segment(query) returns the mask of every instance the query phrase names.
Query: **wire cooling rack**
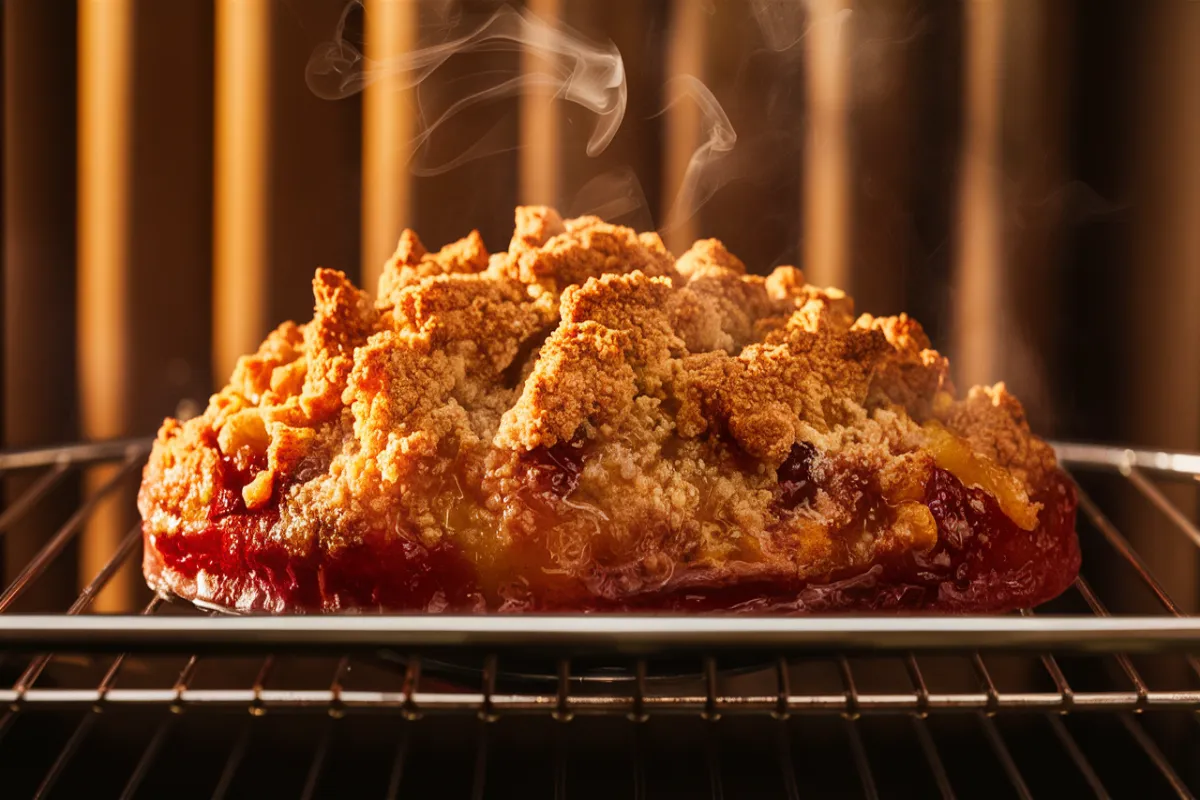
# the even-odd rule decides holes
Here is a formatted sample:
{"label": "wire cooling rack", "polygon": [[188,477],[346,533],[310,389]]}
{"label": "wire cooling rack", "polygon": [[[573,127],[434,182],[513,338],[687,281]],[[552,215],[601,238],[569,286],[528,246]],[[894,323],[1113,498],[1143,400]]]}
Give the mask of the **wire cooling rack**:
{"label": "wire cooling rack", "polygon": [[[464,728],[475,749],[467,757],[471,796],[480,796],[506,770],[489,753],[510,745],[504,725],[576,721],[575,732],[605,720],[634,721],[629,748],[620,751],[635,796],[646,796],[658,763],[649,730],[680,723],[679,736],[696,738],[712,797],[747,777],[734,753],[761,734],[731,744],[714,732],[757,719],[770,721],[767,743],[781,796],[797,796],[805,774],[796,763],[798,741],[818,753],[826,740],[808,741],[808,727],[835,719],[854,788],[875,797],[893,755],[881,756],[868,731],[906,719],[907,734],[889,734],[911,747],[932,790],[951,797],[976,775],[954,775],[956,764],[984,758],[1019,796],[1028,796],[1042,772],[1029,766],[1051,756],[1082,787],[1101,797],[1131,774],[1105,775],[1110,752],[1144,765],[1140,786],[1187,797],[1197,778],[1200,699],[1200,621],[1154,572],[1108,508],[1161,528],[1193,560],[1200,533],[1188,512],[1169,499],[1200,476],[1200,455],[1059,443],[1058,456],[1080,484],[1080,528],[1086,568],[1069,593],[1047,608],[996,618],[889,617],[815,618],[460,616],[218,617],[147,593],[136,614],[91,614],[96,597],[141,551],[140,529],[134,525],[66,609],[55,613],[19,613],[23,599],[72,548],[90,516],[105,502],[128,502],[150,443],[135,439],[0,454],[0,473],[25,487],[0,514],[0,531],[8,530],[37,509],[73,497],[72,476],[103,467],[108,480],[85,493],[29,559],[0,594],[0,644],[12,683],[0,691],[0,780],[6,758],[43,719],[68,719],[49,762],[32,767],[36,795],[71,785],[83,764],[111,765],[100,730],[118,720],[163,714],[132,750],[115,780],[125,797],[147,792],[172,764],[164,743],[210,730],[229,750],[197,796],[224,796],[263,771],[251,753],[269,725],[235,723],[239,716],[331,720],[304,740],[302,797],[333,791],[335,743],[355,718],[414,722],[387,735],[388,752],[375,754],[384,797],[416,785],[412,732],[441,719]],[[537,769],[550,771],[554,796],[563,796],[579,755],[553,735]],[[625,747],[626,733],[588,736],[586,748]],[[266,747],[283,748],[304,726],[269,733]],[[973,737],[975,743],[951,760],[942,756]],[[572,795],[601,796],[575,781]],[[1052,744],[1030,750],[1038,730]],[[696,720],[723,723],[696,734]],[[1032,719],[1037,731],[1013,734]],[[966,719],[970,730],[945,733]]]}

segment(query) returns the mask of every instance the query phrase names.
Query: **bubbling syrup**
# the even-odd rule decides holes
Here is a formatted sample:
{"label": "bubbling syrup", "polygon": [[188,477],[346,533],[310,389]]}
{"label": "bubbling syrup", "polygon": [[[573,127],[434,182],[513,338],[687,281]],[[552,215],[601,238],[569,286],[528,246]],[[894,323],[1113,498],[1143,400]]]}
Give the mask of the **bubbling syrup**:
{"label": "bubbling syrup", "polygon": [[429,611],[472,608],[478,604],[474,570],[456,549],[448,545],[426,549],[412,536],[370,530],[355,543],[332,550],[325,548],[326,538],[316,534],[308,553],[296,554],[271,534],[279,518],[280,487],[276,486],[268,505],[250,512],[242,501],[241,490],[254,476],[256,469],[238,469],[231,459],[224,458],[216,476],[216,489],[209,511],[209,525],[200,531],[170,535],[150,534],[150,545],[157,550],[164,564],[188,580],[197,580],[203,572],[207,600],[219,606],[275,610],[340,610],[344,609]]}
{"label": "bubbling syrup", "polygon": [[520,461],[525,471],[524,480],[531,490],[529,494],[531,499],[548,509],[570,496],[576,489],[583,464],[584,450],[580,443],[561,442],[549,448],[540,447],[522,455]]}
{"label": "bubbling syrup", "polygon": [[1047,488],[1033,499],[1043,504],[1037,528],[1025,532],[1001,511],[995,499],[981,490],[968,488],[948,471],[936,468],[922,498],[938,525],[938,542],[927,554],[908,554],[873,566],[864,573],[837,576],[826,582],[750,583],[647,599],[628,604],[629,609],[681,611],[728,611],[748,613],[910,612],[995,613],[1032,607],[1056,597],[1068,588],[1080,569],[1080,554],[1075,530],[1076,492],[1069,478],[1057,469],[1050,477]]}
{"label": "bubbling syrup", "polygon": [[[858,574],[836,575],[821,583],[781,580],[736,581],[714,569],[711,586],[693,579],[686,590],[658,590],[641,593],[601,592],[584,571],[556,569],[550,554],[550,532],[577,512],[563,502],[577,490],[585,449],[568,443],[522,457],[526,487],[519,495],[538,519],[532,535],[512,541],[500,581],[494,573],[481,582],[479,569],[447,536],[439,546],[426,547],[406,531],[368,531],[353,544],[330,549],[327,537],[316,531],[307,553],[298,554],[275,538],[282,488],[278,486],[266,507],[249,512],[240,493],[257,469],[238,469],[230,459],[221,461],[206,528],[172,535],[148,534],[149,546],[162,564],[186,580],[203,581],[205,599],[223,606],[272,610],[507,611],[659,611],[774,613],[926,611],[971,613],[996,612],[1037,605],[1064,591],[1078,572],[1080,556],[1074,530],[1076,497],[1072,482],[1057,470],[1035,499],[1043,505],[1034,531],[1021,530],[985,491],[968,488],[947,470],[935,469],[921,500],[937,522],[938,542],[925,554],[906,552]],[[781,517],[812,501],[818,489],[810,469],[817,454],[810,445],[796,445],[778,472],[780,485],[775,505]]]}

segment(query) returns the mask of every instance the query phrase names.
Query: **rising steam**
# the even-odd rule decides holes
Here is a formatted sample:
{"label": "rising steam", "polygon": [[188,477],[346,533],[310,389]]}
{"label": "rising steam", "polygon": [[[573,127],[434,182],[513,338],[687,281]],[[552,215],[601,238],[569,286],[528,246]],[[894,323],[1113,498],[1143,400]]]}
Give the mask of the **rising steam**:
{"label": "rising steam", "polygon": [[[534,88],[550,87],[557,99],[573,102],[594,113],[597,118],[585,151],[592,157],[606,149],[622,122],[628,98],[623,60],[614,44],[598,45],[565,27],[553,27],[532,14],[504,6],[480,26],[463,35],[389,58],[369,59],[347,36],[347,20],[352,10],[362,7],[361,0],[353,0],[343,12],[332,40],[318,46],[309,59],[305,74],[309,88],[323,99],[340,99],[353,95],[377,80],[388,79],[396,89],[416,88],[449,59],[458,54],[483,51],[533,52],[550,64],[549,70],[515,75],[484,76],[490,83],[457,99],[432,120],[421,111],[413,151],[417,153],[437,129],[468,108],[482,102],[513,96]],[[484,138],[451,161],[425,173],[441,172],[469,160],[496,152]],[[444,13],[446,19],[458,19]]]}
{"label": "rising steam", "polygon": [[823,24],[841,25],[853,14],[851,9],[831,0],[750,0],[751,9],[767,45],[776,52],[788,51],[804,39],[814,25]]}
{"label": "rising steam", "polygon": [[681,224],[693,216],[732,175],[729,170],[721,169],[721,164],[734,149],[737,139],[737,135],[726,113],[718,100],[703,82],[691,75],[682,75],[670,79],[666,86],[667,105],[665,110],[689,97],[697,104],[702,114],[705,131],[703,142],[692,154],[664,227],[669,230]]}

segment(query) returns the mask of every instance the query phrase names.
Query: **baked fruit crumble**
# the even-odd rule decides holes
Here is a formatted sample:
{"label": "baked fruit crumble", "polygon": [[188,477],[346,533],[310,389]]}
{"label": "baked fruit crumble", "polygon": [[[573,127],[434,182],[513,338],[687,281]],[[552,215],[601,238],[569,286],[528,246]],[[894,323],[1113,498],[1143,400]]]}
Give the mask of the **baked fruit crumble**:
{"label": "baked fruit crumble", "polygon": [[548,207],[521,207],[508,251],[488,254],[477,232],[434,253],[406,230],[372,297],[335,270],[316,271],[314,319],[278,326],[196,419],[163,422],[138,494],[145,536],[144,576],[156,591],[241,610],[530,611],[725,610],[763,612],[886,611],[997,612],[1036,605],[1064,591],[1079,570],[1074,491],[1047,444],[1031,434],[1018,401],[1000,384],[956,395],[944,359],[910,317],[856,316],[846,294],[809,285],[794,266],[755,277],[718,240],[703,240],[676,259],[657,237],[587,217],[565,220]]}

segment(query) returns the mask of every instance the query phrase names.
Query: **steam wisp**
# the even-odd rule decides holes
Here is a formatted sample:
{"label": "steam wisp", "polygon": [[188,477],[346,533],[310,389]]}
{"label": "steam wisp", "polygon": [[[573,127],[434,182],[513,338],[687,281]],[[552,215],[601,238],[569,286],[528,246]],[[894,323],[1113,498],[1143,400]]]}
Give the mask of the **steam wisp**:
{"label": "steam wisp", "polygon": [[785,52],[796,46],[809,32],[812,26],[818,24],[830,24],[839,25],[846,21],[853,13],[850,8],[829,9],[830,3],[822,0],[750,0],[751,9],[766,43],[774,52]]}
{"label": "steam wisp", "polygon": [[699,79],[689,74],[669,79],[666,86],[668,101],[665,110],[689,97],[698,105],[703,118],[704,140],[691,156],[664,227],[669,230],[691,218],[710,199],[717,189],[731,178],[727,171],[718,169],[718,165],[733,151],[737,141],[737,134],[724,109],[709,88]]}
{"label": "steam wisp", "polygon": [[631,167],[623,165],[594,176],[576,191],[571,201],[566,204],[564,211],[569,216],[595,215],[609,222],[620,222],[638,230],[648,230],[654,227],[650,207],[639,179]]}
{"label": "steam wisp", "polygon": [[[417,153],[434,132],[465,110],[484,101],[514,96],[531,89],[549,87],[556,98],[577,104],[598,117],[585,149],[589,156],[596,156],[608,146],[623,120],[627,99],[626,74],[621,56],[614,44],[600,45],[567,28],[551,26],[534,15],[505,6],[478,27],[458,37],[425,46],[391,58],[369,59],[347,36],[347,19],[352,11],[361,7],[361,0],[353,0],[343,12],[332,40],[317,46],[306,67],[307,86],[321,98],[335,100],[351,96],[377,80],[388,79],[397,90],[417,88],[451,57],[468,52],[525,51],[540,55],[550,66],[547,71],[496,77],[494,82],[453,101],[432,120],[421,111],[412,151]],[[484,138],[450,161],[433,168],[423,168],[418,174],[438,174],[470,160],[497,152]],[[451,25],[456,18],[448,10],[442,16]]]}

